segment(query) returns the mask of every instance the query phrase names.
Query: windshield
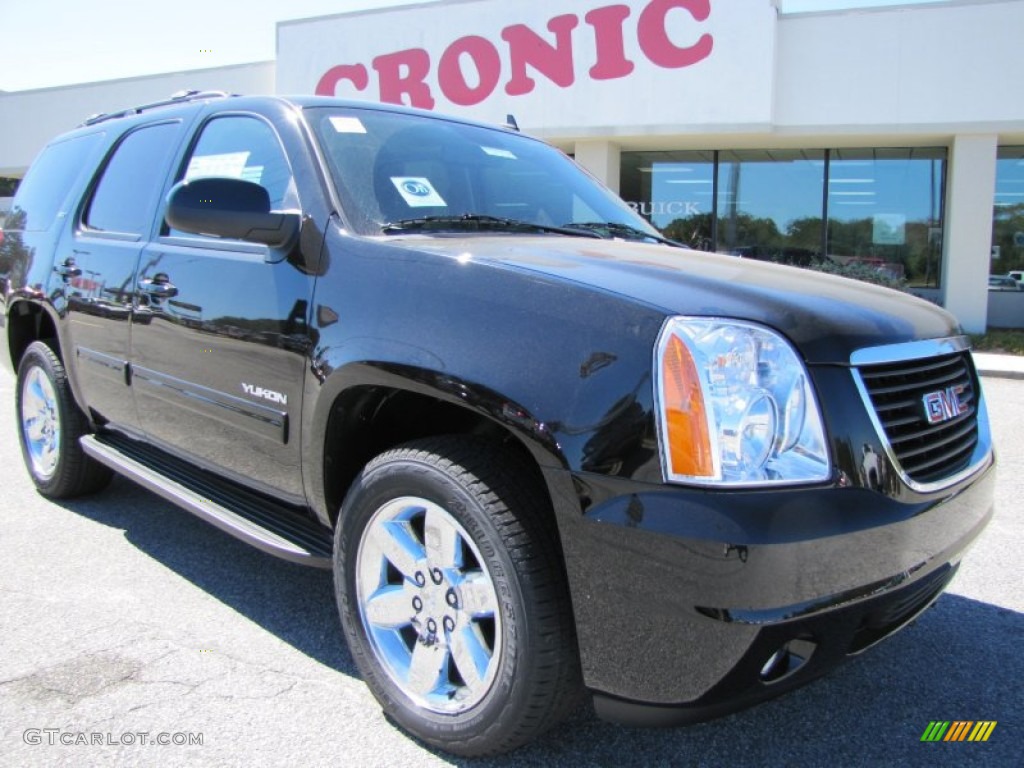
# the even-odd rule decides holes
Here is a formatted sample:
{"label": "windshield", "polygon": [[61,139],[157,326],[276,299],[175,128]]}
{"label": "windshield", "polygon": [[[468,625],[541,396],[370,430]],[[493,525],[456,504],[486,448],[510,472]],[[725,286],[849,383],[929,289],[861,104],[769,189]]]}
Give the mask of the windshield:
{"label": "windshield", "polygon": [[439,118],[357,108],[317,107],[306,109],[309,120],[319,142],[349,222],[358,234],[391,236],[455,231],[537,233],[662,241],[662,237],[610,191],[604,188],[560,151],[544,143],[508,131],[468,125]]}

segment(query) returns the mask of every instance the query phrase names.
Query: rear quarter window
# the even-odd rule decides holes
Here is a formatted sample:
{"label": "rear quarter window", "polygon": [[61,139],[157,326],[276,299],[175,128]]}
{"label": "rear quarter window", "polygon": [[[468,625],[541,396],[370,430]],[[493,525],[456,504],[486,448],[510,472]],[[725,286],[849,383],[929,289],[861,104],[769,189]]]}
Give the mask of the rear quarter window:
{"label": "rear quarter window", "polygon": [[49,229],[63,209],[70,193],[82,177],[92,169],[94,154],[100,145],[105,134],[98,132],[67,139],[47,146],[30,167],[15,196],[6,226],[11,230],[42,231]]}

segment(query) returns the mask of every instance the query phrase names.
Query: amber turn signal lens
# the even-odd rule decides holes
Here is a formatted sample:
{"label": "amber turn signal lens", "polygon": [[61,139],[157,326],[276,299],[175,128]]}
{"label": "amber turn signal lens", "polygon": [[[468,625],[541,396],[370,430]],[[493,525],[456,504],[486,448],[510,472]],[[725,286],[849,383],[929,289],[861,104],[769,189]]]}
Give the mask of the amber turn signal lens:
{"label": "amber turn signal lens", "polygon": [[669,461],[672,474],[678,476],[714,478],[716,474],[705,406],[697,369],[692,355],[686,345],[678,336],[672,335],[665,346],[662,361],[663,402],[665,423],[667,428]]}

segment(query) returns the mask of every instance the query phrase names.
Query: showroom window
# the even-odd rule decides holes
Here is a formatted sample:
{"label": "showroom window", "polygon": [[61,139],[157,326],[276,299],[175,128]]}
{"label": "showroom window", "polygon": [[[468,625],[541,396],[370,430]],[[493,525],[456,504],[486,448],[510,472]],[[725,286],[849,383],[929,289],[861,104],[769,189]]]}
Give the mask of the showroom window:
{"label": "showroom window", "polygon": [[828,187],[828,254],[834,262],[859,264],[907,282],[911,287],[938,287],[941,269],[943,187],[946,150],[937,148],[905,148],[901,149],[843,149],[830,151]]}
{"label": "showroom window", "polygon": [[1024,146],[998,148],[996,182],[993,218],[992,257],[990,274],[1003,275],[1024,270]]}
{"label": "showroom window", "polygon": [[827,259],[834,271],[853,270],[856,277],[869,274],[904,281],[910,287],[938,287],[941,273],[944,186],[947,154],[946,148],[869,148],[818,150],[648,151],[623,153],[620,192],[626,201],[667,236],[696,248],[805,266],[821,265]]}
{"label": "showroom window", "polygon": [[718,232],[717,251],[729,254],[807,266],[821,255],[822,196],[825,162],[824,150],[745,150],[720,152],[718,174]]}
{"label": "showroom window", "polygon": [[633,207],[667,236],[698,250],[713,250],[715,152],[689,151],[657,151],[653,152],[625,152],[622,156],[622,175],[620,194]]}

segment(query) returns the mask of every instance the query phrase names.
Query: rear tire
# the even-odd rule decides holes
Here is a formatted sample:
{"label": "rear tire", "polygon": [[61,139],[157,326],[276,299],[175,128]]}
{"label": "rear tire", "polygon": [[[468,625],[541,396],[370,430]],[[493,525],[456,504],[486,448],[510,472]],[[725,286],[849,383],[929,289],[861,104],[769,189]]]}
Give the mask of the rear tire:
{"label": "rear tire", "polygon": [[112,477],[112,471],[86,455],[79,444],[79,438],[90,433],[89,423],[74,400],[63,364],[52,348],[44,342],[36,341],[29,345],[18,366],[16,402],[20,441],[24,462],[34,483],[41,494],[49,498],[64,499],[96,492],[108,485]]}
{"label": "rear tire", "polygon": [[479,439],[452,436],[417,441],[379,455],[366,466],[346,497],[336,531],[334,563],[335,588],[345,636],[362,675],[388,717],[425,743],[463,757],[497,754],[519,747],[562,720],[579,702],[582,689],[572,611],[550,504],[521,459]]}

